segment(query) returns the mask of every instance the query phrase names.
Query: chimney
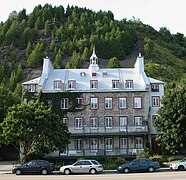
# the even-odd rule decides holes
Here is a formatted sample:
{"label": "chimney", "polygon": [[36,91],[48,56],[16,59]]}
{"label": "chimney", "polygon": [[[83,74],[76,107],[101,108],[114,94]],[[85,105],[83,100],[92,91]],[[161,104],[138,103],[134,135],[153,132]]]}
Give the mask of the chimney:
{"label": "chimney", "polygon": [[144,57],[140,55],[142,54],[140,52],[139,55],[136,60],[136,62],[134,66],[134,67],[136,70],[136,71],[140,72],[144,72]]}

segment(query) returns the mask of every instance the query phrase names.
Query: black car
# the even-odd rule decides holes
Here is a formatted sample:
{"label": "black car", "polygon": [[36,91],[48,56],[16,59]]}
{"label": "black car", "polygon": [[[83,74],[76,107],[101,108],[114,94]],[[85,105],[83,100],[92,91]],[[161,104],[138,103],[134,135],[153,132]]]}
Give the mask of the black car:
{"label": "black car", "polygon": [[53,164],[47,161],[43,160],[34,160],[30,161],[24,164],[25,165],[14,166],[12,170],[12,173],[15,173],[16,175],[27,174],[40,174],[44,175],[52,173],[54,168],[53,169]]}
{"label": "black car", "polygon": [[155,162],[146,158],[138,158],[140,159],[136,159],[131,162],[132,163],[123,164],[117,167],[117,171],[122,173],[137,172],[143,172],[147,171],[148,172],[152,172],[157,169],[161,167],[160,166],[159,162]]}

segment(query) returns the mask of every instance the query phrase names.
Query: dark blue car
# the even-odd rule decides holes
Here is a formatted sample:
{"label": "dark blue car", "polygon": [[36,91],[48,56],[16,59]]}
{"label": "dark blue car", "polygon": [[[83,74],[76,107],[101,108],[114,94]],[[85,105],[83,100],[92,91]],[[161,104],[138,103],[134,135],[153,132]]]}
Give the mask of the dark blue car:
{"label": "dark blue car", "polygon": [[117,171],[121,173],[138,172],[152,172],[158,169],[159,167],[160,169],[160,165],[159,162],[155,162],[146,158],[139,158],[141,159],[136,159],[134,160],[130,163],[120,165],[117,167]]}

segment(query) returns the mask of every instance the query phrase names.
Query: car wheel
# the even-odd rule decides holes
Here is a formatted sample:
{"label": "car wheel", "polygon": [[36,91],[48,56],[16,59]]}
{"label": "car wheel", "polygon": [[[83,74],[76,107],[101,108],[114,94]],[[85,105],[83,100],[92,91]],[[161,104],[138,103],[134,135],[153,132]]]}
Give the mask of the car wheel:
{"label": "car wheel", "polygon": [[64,172],[65,175],[69,175],[71,173],[70,169],[65,169]]}
{"label": "car wheel", "polygon": [[96,174],[97,171],[94,169],[90,169],[89,173],[90,171],[90,174]]}
{"label": "car wheel", "polygon": [[148,170],[149,172],[153,172],[154,170],[154,168],[153,167],[149,167]]}
{"label": "car wheel", "polygon": [[129,168],[126,168],[122,171],[125,173],[129,173],[130,172]]}
{"label": "car wheel", "polygon": [[15,173],[17,174],[15,175],[21,175],[22,173],[23,172],[19,169],[17,169]]}
{"label": "car wheel", "polygon": [[180,171],[184,170],[184,166],[183,165],[179,165],[178,168],[179,172]]}
{"label": "car wheel", "polygon": [[47,175],[48,173],[48,171],[46,169],[42,169],[41,172],[42,175]]}

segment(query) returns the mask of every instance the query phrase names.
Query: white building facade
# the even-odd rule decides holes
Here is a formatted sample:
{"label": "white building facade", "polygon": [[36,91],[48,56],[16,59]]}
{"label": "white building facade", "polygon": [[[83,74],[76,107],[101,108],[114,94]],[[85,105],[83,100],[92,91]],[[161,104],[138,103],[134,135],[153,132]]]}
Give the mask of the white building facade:
{"label": "white building facade", "polygon": [[144,59],[140,54],[137,58],[134,68],[126,68],[100,69],[98,63],[98,58],[93,49],[93,53],[90,59],[90,66],[86,69],[54,69],[49,59],[45,57],[44,61],[42,75],[36,79],[23,83],[23,87],[26,92],[36,93],[41,92],[43,98],[44,97],[43,101],[52,107],[58,108],[58,111],[61,115],[63,122],[67,125],[71,135],[70,143],[66,151],[60,152],[59,150],[49,155],[54,156],[69,157],[88,156],[124,156],[137,155],[137,153],[143,150],[146,146],[150,146],[155,152],[157,147],[155,140],[156,132],[154,128],[153,121],[157,114],[157,111],[161,105],[160,101],[164,93],[164,83],[161,81],[147,77],[144,71]]}

